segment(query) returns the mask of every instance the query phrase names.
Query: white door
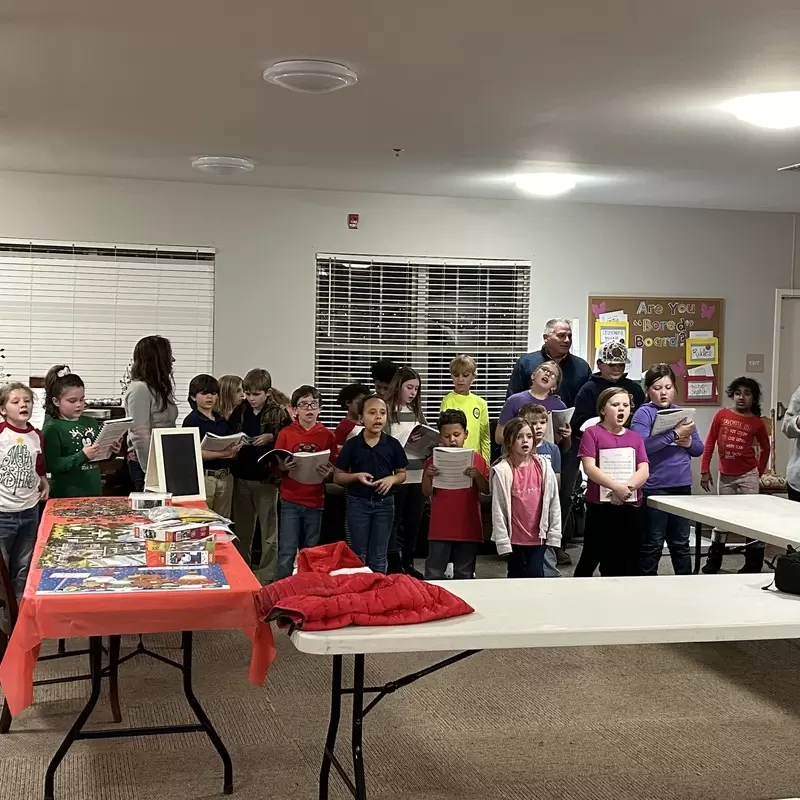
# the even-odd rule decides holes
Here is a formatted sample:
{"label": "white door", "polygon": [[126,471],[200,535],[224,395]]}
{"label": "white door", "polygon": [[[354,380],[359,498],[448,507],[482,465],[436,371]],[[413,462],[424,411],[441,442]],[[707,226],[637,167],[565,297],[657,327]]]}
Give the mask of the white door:
{"label": "white door", "polygon": [[[800,296],[781,298],[780,319],[780,338],[777,383],[777,410],[780,419],[793,393],[800,385]],[[780,431],[779,421],[776,433],[776,472],[785,476],[789,452],[789,442]]]}

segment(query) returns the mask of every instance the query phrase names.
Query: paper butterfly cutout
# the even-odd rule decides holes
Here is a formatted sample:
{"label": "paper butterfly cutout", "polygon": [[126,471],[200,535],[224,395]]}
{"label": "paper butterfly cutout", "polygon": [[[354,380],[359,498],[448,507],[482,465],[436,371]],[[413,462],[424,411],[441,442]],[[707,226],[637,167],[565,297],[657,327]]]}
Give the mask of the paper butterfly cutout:
{"label": "paper butterfly cutout", "polygon": [[686,366],[684,361],[685,360],[681,359],[676,362],[669,365],[677,377],[681,377],[685,375],[686,371]]}
{"label": "paper butterfly cutout", "polygon": [[592,311],[595,316],[599,316],[602,313],[606,313],[606,304],[604,301],[596,304],[592,303]]}
{"label": "paper butterfly cutout", "polygon": [[701,303],[701,319],[711,319],[715,312],[716,308],[715,304],[711,304]]}

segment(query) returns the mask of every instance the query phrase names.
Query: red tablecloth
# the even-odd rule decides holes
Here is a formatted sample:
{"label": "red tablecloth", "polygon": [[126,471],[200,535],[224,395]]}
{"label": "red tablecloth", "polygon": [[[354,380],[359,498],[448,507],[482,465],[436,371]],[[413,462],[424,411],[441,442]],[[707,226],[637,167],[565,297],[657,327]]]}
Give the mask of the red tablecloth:
{"label": "red tablecloth", "polygon": [[[152,591],[113,594],[35,595],[42,571],[35,567],[54,523],[84,523],[92,521],[92,517],[76,518],[74,513],[81,501],[71,504],[69,519],[58,515],[58,504],[65,501],[51,501],[47,506],[40,528],[35,552],[17,622],[0,666],[0,681],[12,715],[19,713],[33,702],[33,681],[40,643],[45,639],[226,629],[240,628],[252,641],[249,681],[261,686],[276,652],[270,626],[258,618],[255,598],[261,586],[234,546],[228,543],[219,543],[217,547],[218,558],[227,579],[228,589]],[[105,517],[103,522],[118,522],[122,520]]]}

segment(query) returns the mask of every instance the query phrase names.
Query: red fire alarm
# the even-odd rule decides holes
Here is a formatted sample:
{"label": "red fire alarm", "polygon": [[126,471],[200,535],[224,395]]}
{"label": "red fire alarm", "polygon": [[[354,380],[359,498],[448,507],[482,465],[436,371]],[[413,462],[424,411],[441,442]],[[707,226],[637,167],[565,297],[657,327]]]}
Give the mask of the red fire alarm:
{"label": "red fire alarm", "polygon": [[359,214],[355,213],[350,213],[347,218],[348,224],[348,228],[352,230],[358,229],[359,221]]}

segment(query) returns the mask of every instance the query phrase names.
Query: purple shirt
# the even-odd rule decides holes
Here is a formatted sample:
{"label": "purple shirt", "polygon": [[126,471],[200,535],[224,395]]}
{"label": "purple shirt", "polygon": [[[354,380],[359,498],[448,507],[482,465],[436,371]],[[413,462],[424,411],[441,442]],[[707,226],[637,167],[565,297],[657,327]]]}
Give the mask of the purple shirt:
{"label": "purple shirt", "polygon": [[518,415],[519,410],[525,405],[531,403],[543,406],[548,412],[556,410],[564,410],[566,406],[563,401],[556,397],[551,396],[543,400],[535,399],[528,390],[511,395],[506,401],[499,416],[498,424],[505,425]]}
{"label": "purple shirt", "polygon": [[[596,425],[586,429],[582,436],[578,455],[582,458],[587,457],[593,458],[599,467],[599,452],[603,450],[628,447],[635,450],[636,468],[642,463],[647,463],[648,459],[643,439],[639,434],[631,430],[625,429],[618,435],[612,433],[601,425]],[[586,494],[587,503],[600,503],[600,485],[589,479]],[[642,498],[642,489],[636,491],[636,505],[640,505]]]}
{"label": "purple shirt", "polygon": [[[702,456],[703,444],[696,429],[692,433],[690,448],[672,446],[676,438],[674,429],[655,436],[651,435],[657,412],[661,407],[650,402],[636,410],[631,423],[631,429],[639,434],[644,440],[645,448],[650,461],[650,476],[644,488],[650,490],[692,486],[691,458]],[[681,407],[672,403],[669,408],[673,409]]]}

